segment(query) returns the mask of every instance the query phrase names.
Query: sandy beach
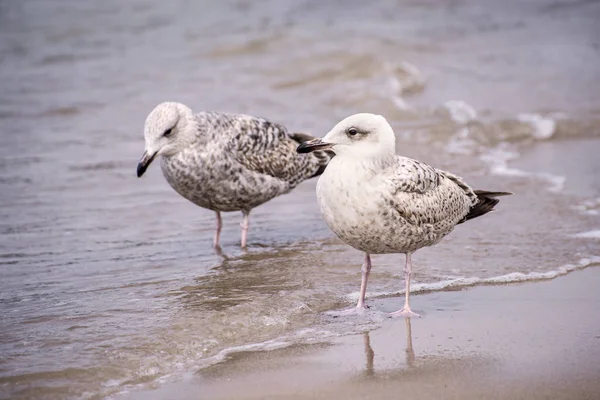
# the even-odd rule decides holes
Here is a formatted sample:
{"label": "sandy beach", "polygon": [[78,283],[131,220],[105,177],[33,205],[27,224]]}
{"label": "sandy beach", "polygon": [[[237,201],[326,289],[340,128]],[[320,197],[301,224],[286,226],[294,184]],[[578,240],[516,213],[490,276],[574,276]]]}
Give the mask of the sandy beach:
{"label": "sandy beach", "polygon": [[[425,314],[424,318],[412,320],[390,319],[379,329],[359,335],[336,338],[330,342],[263,352],[240,352],[221,363],[198,372],[184,381],[167,385],[157,390],[136,393],[127,399],[329,399],[333,398],[364,399],[418,398],[424,399],[597,399],[600,395],[600,316],[597,310],[600,299],[600,268],[589,268],[549,281],[500,286],[487,286],[415,296],[415,302]],[[371,301],[372,309],[392,311],[399,299],[389,298]]]}

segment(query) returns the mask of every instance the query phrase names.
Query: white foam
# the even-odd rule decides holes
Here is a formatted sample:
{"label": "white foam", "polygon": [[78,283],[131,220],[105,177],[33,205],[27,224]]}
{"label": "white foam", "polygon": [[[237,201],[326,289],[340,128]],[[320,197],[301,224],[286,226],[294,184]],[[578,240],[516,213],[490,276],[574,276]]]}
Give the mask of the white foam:
{"label": "white foam", "polygon": [[589,239],[600,239],[600,230],[595,230],[591,231],[583,232],[573,235],[573,237]]}
{"label": "white foam", "polygon": [[217,364],[226,360],[232,355],[236,353],[245,352],[267,351],[285,348],[295,344],[304,343],[314,343],[339,335],[334,332],[309,328],[305,328],[288,335],[282,336],[278,338],[262,342],[240,345],[224,349],[215,355],[198,361],[197,367],[204,368]]}
{"label": "white foam", "polygon": [[[202,359],[198,359],[201,354],[195,354],[198,358],[194,357],[182,361],[169,373],[156,377],[153,382],[163,384],[180,380],[185,376],[185,372],[191,369],[200,369],[221,363],[234,354],[242,352],[251,352],[275,350],[285,348],[297,344],[311,344],[325,342],[333,337],[341,336],[339,333],[323,330],[318,330],[311,328],[305,328],[284,336],[274,339],[261,342],[246,344],[223,349],[213,356]],[[130,385],[123,387],[116,393],[107,395],[106,399],[113,399],[135,390],[142,390],[148,387],[148,382],[140,384]],[[158,371],[147,376],[158,375]]]}
{"label": "white foam", "polygon": [[476,142],[470,137],[470,132],[468,127],[463,127],[457,131],[456,134],[451,137],[446,147],[446,151],[451,154],[457,154],[468,155],[473,154],[477,146]]}
{"label": "white foam", "polygon": [[600,198],[591,199],[585,200],[578,204],[573,206],[572,208],[578,211],[583,214],[588,215],[600,215]]}
{"label": "white foam", "polygon": [[410,63],[405,61],[403,61],[396,65],[389,63],[384,63],[383,67],[386,73],[389,77],[388,82],[388,86],[390,90],[390,97],[395,106],[401,110],[411,110],[412,108],[402,97],[404,94],[422,91],[426,83],[426,80],[423,74],[417,67]]}
{"label": "white foam", "polygon": [[477,119],[477,113],[474,107],[465,102],[461,100],[449,100],[443,104],[443,108],[447,113],[449,118],[455,122],[461,124],[467,124],[467,123]]}
{"label": "white foam", "polygon": [[[581,259],[575,264],[568,264],[547,272],[532,272],[528,273],[516,272],[489,278],[469,277],[460,277],[432,283],[416,283],[411,285],[411,293],[441,291],[452,288],[494,284],[503,284],[545,280],[553,279],[559,276],[565,275],[572,271],[582,269],[595,264],[600,264],[600,256],[595,256]],[[387,292],[368,292],[367,295],[370,298],[386,297],[404,294],[404,290]],[[360,293],[354,292],[345,296],[350,300],[357,301]]]}
{"label": "white foam", "polygon": [[406,111],[407,110],[411,110],[412,108],[400,95],[396,94],[391,94],[391,99],[395,106],[400,110]]}
{"label": "white foam", "polygon": [[564,188],[566,177],[543,172],[531,172],[509,167],[508,162],[518,157],[518,153],[508,149],[506,144],[503,144],[481,155],[480,159],[485,162],[490,166],[490,173],[496,175],[502,176],[523,177],[532,177],[546,181],[549,185],[548,190],[552,192],[561,192]]}
{"label": "white foam", "polygon": [[556,130],[556,123],[553,119],[542,116],[538,114],[529,114],[525,113],[517,115],[517,120],[523,123],[528,124],[531,128],[531,135],[538,139],[547,139],[553,136]]}

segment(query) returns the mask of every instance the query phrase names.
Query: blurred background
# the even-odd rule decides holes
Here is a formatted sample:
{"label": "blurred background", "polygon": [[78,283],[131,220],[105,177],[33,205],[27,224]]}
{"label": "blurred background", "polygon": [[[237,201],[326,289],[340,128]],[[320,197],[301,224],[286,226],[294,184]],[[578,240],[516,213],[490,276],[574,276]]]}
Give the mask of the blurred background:
{"label": "blurred background", "polygon": [[[336,239],[320,218],[312,181],[252,212],[248,252],[239,250],[239,212],[225,215],[222,254],[211,249],[214,214],[185,201],[168,186],[156,165],[139,181],[134,170],[144,148],[143,127],[145,116],[161,101],[180,101],[195,109],[244,113],[265,117],[295,130],[322,137],[339,120],[358,111],[383,114],[397,131],[397,151],[461,175],[476,188],[516,192],[501,202],[495,213],[460,226],[441,245],[419,251],[413,258],[415,291],[440,290],[478,284],[551,278],[577,268],[598,264],[600,230],[600,2],[590,0],[452,1],[444,0],[300,1],[0,0],[0,375],[0,397],[16,399],[103,398],[181,378],[234,352],[300,343],[377,327],[377,320],[332,323],[319,313],[352,304],[359,288],[361,255]],[[395,296],[401,294],[403,255],[375,256],[369,296]],[[417,295],[411,304],[419,313],[419,300]]]}

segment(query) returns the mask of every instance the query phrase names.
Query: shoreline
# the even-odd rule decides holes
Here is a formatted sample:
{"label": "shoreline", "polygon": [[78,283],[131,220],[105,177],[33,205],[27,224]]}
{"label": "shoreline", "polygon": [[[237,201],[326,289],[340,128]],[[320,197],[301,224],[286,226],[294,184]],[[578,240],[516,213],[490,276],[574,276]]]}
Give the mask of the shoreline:
{"label": "shoreline", "polygon": [[[386,319],[381,328],[359,334],[332,338],[327,343],[296,345],[277,350],[232,353],[225,361],[191,374],[183,381],[166,384],[156,389],[129,393],[116,398],[157,400],[162,399],[326,399],[339,396],[347,399],[415,397],[422,399],[453,398],[520,399],[592,399],[600,396],[600,320],[597,307],[600,302],[600,269],[593,266],[549,280],[513,284],[487,285],[418,295],[419,309],[426,311],[424,318],[412,320]],[[392,297],[369,300],[372,309],[385,312],[394,311],[398,299]]]}

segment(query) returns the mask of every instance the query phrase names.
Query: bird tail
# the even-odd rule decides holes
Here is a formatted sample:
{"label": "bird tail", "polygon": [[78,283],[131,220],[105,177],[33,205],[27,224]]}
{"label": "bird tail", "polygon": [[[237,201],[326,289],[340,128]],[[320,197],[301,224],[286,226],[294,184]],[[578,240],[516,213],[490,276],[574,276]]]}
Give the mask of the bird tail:
{"label": "bird tail", "polygon": [[493,192],[481,190],[475,190],[474,192],[477,197],[477,203],[471,207],[468,213],[459,223],[461,223],[466,221],[483,215],[494,210],[494,208],[500,200],[496,197],[511,195],[514,193],[506,192]]}
{"label": "bird tail", "polygon": [[[335,153],[330,150],[314,150],[310,155],[314,157],[317,161],[318,167],[314,174],[310,177],[315,177],[321,175],[324,171],[326,167],[330,160],[334,157]],[[304,133],[293,133],[288,135],[295,141],[299,144],[315,139],[316,138],[312,136]]]}

